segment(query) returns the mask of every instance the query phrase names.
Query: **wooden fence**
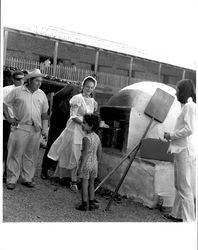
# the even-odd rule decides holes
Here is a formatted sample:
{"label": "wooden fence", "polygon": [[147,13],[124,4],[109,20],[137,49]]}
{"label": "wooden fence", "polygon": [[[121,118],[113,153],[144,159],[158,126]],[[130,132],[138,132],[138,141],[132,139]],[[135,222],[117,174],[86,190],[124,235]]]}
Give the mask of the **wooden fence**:
{"label": "wooden fence", "polygon": [[[13,67],[15,68],[27,70],[31,70],[36,68],[40,69],[42,73],[47,75],[52,76],[70,81],[82,81],[84,77],[85,77],[89,75],[94,75],[94,71],[82,69],[77,69],[77,68],[61,66],[57,65],[54,71],[54,65],[46,66],[44,64],[37,61],[22,59],[11,57],[7,57],[6,59],[5,66]],[[129,77],[114,74],[99,72],[97,74],[97,80],[100,86],[113,88],[113,89],[117,90],[122,88],[128,85],[129,83]],[[136,82],[142,81],[142,79],[131,78],[130,80],[130,84],[132,84]]]}

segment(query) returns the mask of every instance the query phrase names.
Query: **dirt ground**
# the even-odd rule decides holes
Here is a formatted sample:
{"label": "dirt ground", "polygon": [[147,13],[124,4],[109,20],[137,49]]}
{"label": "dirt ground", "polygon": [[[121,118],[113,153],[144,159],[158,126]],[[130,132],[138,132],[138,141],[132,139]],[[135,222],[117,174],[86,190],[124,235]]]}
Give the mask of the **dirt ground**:
{"label": "dirt ground", "polygon": [[69,189],[64,186],[61,186],[49,180],[44,180],[40,179],[40,173],[41,169],[40,167],[44,151],[42,148],[40,151],[39,162],[35,177],[36,188],[30,189],[18,183],[14,190],[7,190],[4,183],[3,190],[3,222],[169,222],[163,218],[163,214],[157,209],[150,209],[130,199],[123,198],[113,203],[111,207],[111,211],[104,211],[110,197],[97,194],[96,197],[99,202],[100,207],[99,210],[83,212],[75,209],[75,205],[80,203],[80,192],[76,194],[72,193]]}

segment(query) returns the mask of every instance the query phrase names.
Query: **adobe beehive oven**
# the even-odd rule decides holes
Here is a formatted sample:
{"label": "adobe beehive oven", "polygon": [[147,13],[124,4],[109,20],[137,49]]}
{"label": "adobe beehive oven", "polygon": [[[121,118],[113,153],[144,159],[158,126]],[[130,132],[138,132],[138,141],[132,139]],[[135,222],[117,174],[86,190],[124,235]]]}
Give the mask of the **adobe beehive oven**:
{"label": "adobe beehive oven", "polygon": [[[101,134],[103,149],[103,158],[99,174],[100,179],[102,179],[118,164],[123,155],[134,147],[139,142],[150,120],[148,116],[143,113],[145,109],[156,89],[159,88],[175,97],[175,89],[166,85],[161,83],[144,81],[123,88],[108,101],[107,105],[101,107],[100,112],[101,117],[111,128],[102,130]],[[133,165],[120,189],[119,193],[124,195],[142,198],[145,204],[152,207],[155,202],[155,185],[156,181],[155,177],[156,173],[156,167],[140,160],[136,160]],[[173,130],[176,119],[180,111],[180,103],[175,99],[163,123],[161,123],[154,121],[152,126],[148,132],[147,137],[159,140],[159,138],[163,139],[164,132],[170,132]],[[126,161],[104,185],[110,189],[113,190],[121,177],[127,163]],[[170,174],[170,169],[173,170],[172,165],[169,161],[166,154],[155,152],[155,155],[160,157],[156,160],[163,162],[166,166],[168,164],[166,176]],[[163,141],[161,146],[164,146]]]}

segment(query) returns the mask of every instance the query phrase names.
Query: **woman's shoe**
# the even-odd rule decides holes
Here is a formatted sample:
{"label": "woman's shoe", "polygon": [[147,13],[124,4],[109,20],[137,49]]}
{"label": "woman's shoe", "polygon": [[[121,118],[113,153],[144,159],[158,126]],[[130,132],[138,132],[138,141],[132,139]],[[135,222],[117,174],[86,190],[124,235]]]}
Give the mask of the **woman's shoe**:
{"label": "woman's shoe", "polygon": [[75,182],[71,182],[70,185],[70,189],[71,191],[76,193],[77,191],[78,193],[78,188],[76,183]]}
{"label": "woman's shoe", "polygon": [[170,214],[166,214],[165,213],[164,218],[174,221],[172,222],[181,222],[184,220],[177,218],[176,218],[170,215]]}
{"label": "woman's shoe", "polygon": [[87,211],[88,209],[88,207],[87,202],[83,202],[81,205],[74,207],[78,210],[83,211]]}

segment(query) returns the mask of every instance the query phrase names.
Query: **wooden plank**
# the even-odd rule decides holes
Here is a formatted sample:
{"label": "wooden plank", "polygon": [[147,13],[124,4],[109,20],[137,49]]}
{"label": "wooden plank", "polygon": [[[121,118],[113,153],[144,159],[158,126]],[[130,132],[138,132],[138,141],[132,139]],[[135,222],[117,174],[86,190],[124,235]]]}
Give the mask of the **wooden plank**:
{"label": "wooden plank", "polygon": [[166,141],[163,141],[159,139],[149,138],[147,138],[143,140],[142,145],[140,149],[140,154],[141,158],[163,161],[173,162],[173,155],[169,153],[167,153],[168,148],[170,143]]}
{"label": "wooden plank", "polygon": [[147,115],[151,117],[154,117],[155,120],[162,123],[165,119],[174,101],[175,97],[164,91],[158,88],[157,88],[155,92],[147,106],[144,112]]}

